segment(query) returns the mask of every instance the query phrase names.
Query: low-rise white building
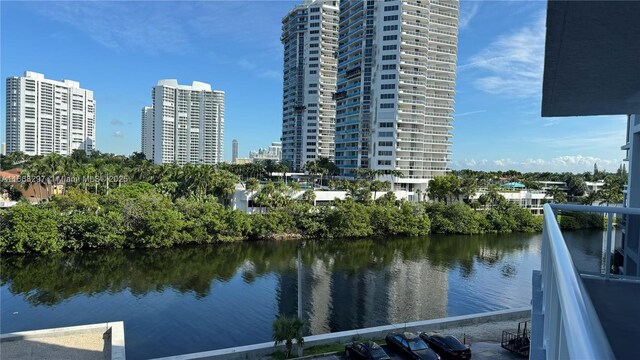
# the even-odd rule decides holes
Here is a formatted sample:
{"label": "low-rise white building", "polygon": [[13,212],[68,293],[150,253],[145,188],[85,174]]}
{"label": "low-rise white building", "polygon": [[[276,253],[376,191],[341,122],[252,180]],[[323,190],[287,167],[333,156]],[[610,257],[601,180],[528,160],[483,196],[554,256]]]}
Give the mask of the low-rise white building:
{"label": "low-rise white building", "polygon": [[548,191],[556,187],[565,192],[565,193],[569,191],[569,189],[566,182],[558,181],[537,181],[541,186],[541,190]]}
{"label": "low-rise white building", "polygon": [[[547,196],[545,190],[536,190],[524,189],[526,190],[514,191],[508,191],[498,192],[508,201],[514,203],[522,208],[527,208],[535,215],[539,215],[543,214],[543,210],[544,200],[552,200],[554,197]],[[481,195],[488,193],[486,189],[482,189],[474,195],[470,197],[470,201],[477,201]]]}
{"label": "low-rise white building", "polygon": [[[259,192],[248,192],[242,185],[238,184],[233,198],[231,204],[233,210],[240,210],[249,213],[259,213],[264,209],[253,205],[253,200],[258,193]],[[314,190],[315,198],[314,205],[329,205],[336,199],[343,200],[347,198],[347,191],[330,191],[316,189],[318,190]],[[410,201],[414,201],[414,193],[402,190],[393,191],[397,199],[405,199]],[[291,198],[298,200],[302,200],[305,190],[294,192],[290,192],[289,194]],[[376,193],[372,193],[372,199],[377,199],[383,197],[386,193],[386,191],[381,191]]]}
{"label": "low-rise white building", "polygon": [[585,182],[587,189],[586,193],[588,194],[602,190],[603,187],[605,183],[604,180],[599,180],[601,181],[592,182],[588,182],[590,181]]}

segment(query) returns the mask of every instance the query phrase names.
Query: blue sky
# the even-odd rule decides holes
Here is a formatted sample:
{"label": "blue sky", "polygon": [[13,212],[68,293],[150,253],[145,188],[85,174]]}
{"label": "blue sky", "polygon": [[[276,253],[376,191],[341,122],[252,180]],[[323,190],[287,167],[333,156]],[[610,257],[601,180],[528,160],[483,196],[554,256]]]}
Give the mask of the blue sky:
{"label": "blue sky", "polygon": [[[279,40],[281,19],[298,1],[86,2],[15,2],[1,1],[0,77],[21,75],[25,70],[40,72],[52,79],[69,79],[79,81],[82,87],[93,90],[97,105],[97,146],[100,151],[128,154],[140,148],[140,108],[150,104],[151,88],[159,79],[177,78],[180,83],[189,84],[194,80],[211,83],[214,88],[226,91],[225,158],[231,159],[231,139],[238,138],[240,156],[247,156],[249,151],[279,140],[281,129],[282,77],[282,47]],[[543,65],[545,1],[463,1],[461,5],[455,127],[453,131],[452,167],[487,170],[512,169],[523,171],[591,171],[595,161],[601,169],[616,170],[625,154],[619,149],[625,139],[625,117],[540,118],[541,82]],[[4,141],[5,84],[2,80],[2,122],[0,138]]]}

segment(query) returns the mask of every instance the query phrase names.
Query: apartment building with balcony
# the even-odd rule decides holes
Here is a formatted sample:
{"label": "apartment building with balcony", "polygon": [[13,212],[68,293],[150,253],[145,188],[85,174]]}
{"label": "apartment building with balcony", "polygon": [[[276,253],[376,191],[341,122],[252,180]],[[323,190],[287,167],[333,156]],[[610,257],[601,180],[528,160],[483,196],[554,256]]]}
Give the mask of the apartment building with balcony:
{"label": "apartment building with balcony", "polygon": [[[628,164],[628,182],[622,207],[551,204],[544,205],[541,270],[532,272],[532,317],[530,359],[634,359],[640,352],[640,313],[637,299],[640,295],[640,78],[640,27],[636,26],[640,15],[640,2],[592,1],[548,1],[547,10],[544,76],[542,94],[542,117],[627,115],[627,137],[619,139]],[[555,216],[571,216],[574,212],[606,215],[607,230],[598,243],[589,246],[602,249],[599,264],[594,269],[585,268],[579,254],[576,259],[568,248]],[[599,121],[611,121],[605,117]]]}
{"label": "apartment building with balcony", "polygon": [[237,140],[238,139],[233,139],[232,144],[232,164],[235,164],[238,157],[239,144]]}
{"label": "apartment building with balcony", "polygon": [[145,156],[148,160],[153,161],[153,148],[154,144],[153,127],[153,108],[149,106],[144,106],[141,112],[142,119],[141,130],[141,151]]}
{"label": "apartment building with balcony", "polygon": [[428,181],[434,177],[444,175],[448,170],[453,116],[456,72],[458,21],[458,1],[431,0],[385,1],[361,0],[343,0],[340,4],[340,26],[336,102],[336,145],[335,158],[342,175],[349,176],[359,167],[387,171],[400,171],[404,176],[386,176],[396,190],[426,190]]}
{"label": "apartment building with balcony", "polygon": [[281,41],[284,47],[282,145],[282,159],[294,171],[300,171],[306,162],[324,157],[334,160],[335,114],[335,101],[332,97],[336,91],[336,79],[337,63],[335,55],[338,47],[338,23],[339,17],[338,0],[306,0],[303,4],[297,5],[283,18]]}
{"label": "apartment building with balcony", "polygon": [[224,138],[225,95],[223,91],[212,90],[211,85],[195,81],[190,85],[179,85],[176,79],[160,80],[152,90],[152,100],[153,104],[151,108],[145,107],[142,111],[142,150],[146,157],[157,164],[172,163],[183,165],[187,163],[212,165],[223,162]]}
{"label": "apartment building with balcony", "polygon": [[59,81],[47,79],[42,74],[30,71],[26,71],[23,76],[15,77],[7,77],[6,82],[6,152],[10,153],[19,151],[29,155],[46,155],[52,153],[63,155],[69,155],[75,150],[82,150],[89,154],[95,149],[96,129],[96,103],[93,97],[93,91],[81,88],[79,82],[68,80]]}

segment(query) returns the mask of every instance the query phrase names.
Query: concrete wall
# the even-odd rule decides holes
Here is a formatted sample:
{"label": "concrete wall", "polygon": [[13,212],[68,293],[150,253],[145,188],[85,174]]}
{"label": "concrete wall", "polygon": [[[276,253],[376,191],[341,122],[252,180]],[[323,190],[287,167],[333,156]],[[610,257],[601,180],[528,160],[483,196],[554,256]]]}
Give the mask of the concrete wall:
{"label": "concrete wall", "polygon": [[124,327],[123,321],[106,323],[67,327],[48,329],[1,334],[0,343],[15,341],[37,340],[38,339],[56,337],[63,337],[73,335],[81,335],[85,334],[90,337],[93,334],[102,334],[104,339],[110,339],[104,342],[111,346],[105,346],[105,359],[118,360],[125,360],[125,350]]}
{"label": "concrete wall", "polygon": [[[513,320],[530,317],[532,309],[528,308],[513,309],[489,312],[477,314],[421,321],[345,331],[305,337],[304,342],[305,347],[337,343],[347,343],[357,340],[377,339],[384,338],[387,333],[397,331],[409,331],[413,332],[424,331],[445,330],[458,327]],[[284,346],[274,347],[274,342],[268,342],[231,348],[161,358],[157,360],[221,359],[227,360],[234,359],[253,359],[268,355],[277,350],[282,350]]]}

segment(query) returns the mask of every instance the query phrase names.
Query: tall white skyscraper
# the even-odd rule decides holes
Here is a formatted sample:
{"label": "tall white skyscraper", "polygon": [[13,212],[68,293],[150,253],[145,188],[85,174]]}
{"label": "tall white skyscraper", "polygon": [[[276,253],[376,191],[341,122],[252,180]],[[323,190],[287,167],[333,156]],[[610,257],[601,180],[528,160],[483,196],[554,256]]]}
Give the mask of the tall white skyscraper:
{"label": "tall white skyscraper", "polygon": [[340,31],[338,57],[338,77],[336,98],[336,164],[344,175],[352,174],[354,169],[361,168],[402,172],[403,177],[386,176],[391,180],[395,189],[425,189],[429,180],[436,176],[444,175],[448,170],[455,86],[458,24],[458,0],[408,0],[404,1],[342,0],[340,4]]}
{"label": "tall white skyscraper", "polygon": [[233,139],[232,144],[232,164],[235,164],[238,157],[238,144],[239,146],[237,139]]}
{"label": "tall white skyscraper", "polygon": [[322,157],[334,159],[335,119],[335,101],[333,97],[336,90],[336,73],[337,69],[336,52],[338,45],[338,29],[339,13],[337,0],[307,0],[303,4],[295,6],[282,20],[282,35],[281,40],[284,46],[283,116],[282,135],[283,154],[281,159],[288,164],[292,170],[301,170],[305,162]]}
{"label": "tall white skyscraper", "polygon": [[95,148],[96,128],[96,104],[91,90],[82,89],[78,82],[69,80],[59,81],[45,79],[44,75],[36,72],[26,71],[22,77],[7,77],[6,82],[6,129],[7,153],[19,151],[29,155],[44,155],[52,153],[64,155],[69,155],[76,149],[84,150],[89,155]]}
{"label": "tall white skyscraper", "polygon": [[210,84],[194,81],[191,86],[179,85],[175,79],[159,80],[152,90],[153,107],[142,109],[142,149],[147,158],[158,164],[175,162],[181,166],[187,163],[198,164],[216,164],[223,161],[224,139],[224,92],[212,90]]}
{"label": "tall white skyscraper", "polygon": [[141,117],[142,115],[141,139],[141,151],[145,156],[148,160],[153,161],[153,148],[154,144],[153,123],[153,108],[148,106],[144,106],[142,110]]}

